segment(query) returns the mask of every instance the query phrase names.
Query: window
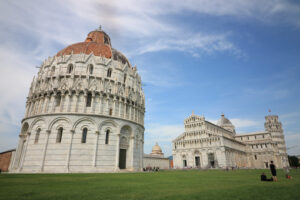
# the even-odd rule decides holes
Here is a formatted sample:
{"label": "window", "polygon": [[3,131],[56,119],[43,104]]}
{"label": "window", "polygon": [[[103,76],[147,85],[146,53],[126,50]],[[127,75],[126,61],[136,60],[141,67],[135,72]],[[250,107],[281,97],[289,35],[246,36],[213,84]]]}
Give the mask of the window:
{"label": "window", "polygon": [[86,101],[86,107],[91,107],[92,95],[91,93],[88,93]]}
{"label": "window", "polygon": [[183,160],[183,167],[187,167],[187,161],[185,160]]}
{"label": "window", "polygon": [[93,73],[93,65],[91,65],[93,64],[89,65],[89,69],[87,70],[89,70],[89,74],[92,75]]}
{"label": "window", "polygon": [[109,111],[109,115],[112,115],[112,108],[110,108]]}
{"label": "window", "polygon": [[87,133],[88,129],[86,128],[84,128],[82,132],[82,136],[81,143],[86,143]]}
{"label": "window", "polygon": [[127,76],[127,74],[124,74],[124,79],[123,80],[124,84],[125,84]]}
{"label": "window", "polygon": [[109,40],[107,36],[104,36],[104,44],[109,44]]}
{"label": "window", "polygon": [[61,100],[61,95],[59,92],[56,96],[56,106],[60,106]]}
{"label": "window", "polygon": [[35,139],[34,143],[37,144],[39,139],[41,129],[39,128],[36,133],[35,138]]}
{"label": "window", "polygon": [[111,77],[112,71],[112,69],[110,67],[107,72],[107,77]]}
{"label": "window", "polygon": [[107,130],[106,133],[105,144],[108,144],[109,142],[109,136],[110,130]]}
{"label": "window", "polygon": [[51,75],[54,75],[55,73],[55,66],[52,66],[51,71]]}
{"label": "window", "polygon": [[68,66],[67,73],[71,74],[69,73],[72,73],[73,69],[73,64],[71,64]]}
{"label": "window", "polygon": [[255,160],[257,160],[257,155],[254,155]]}
{"label": "window", "polygon": [[57,138],[56,139],[56,143],[61,143],[63,131],[63,128],[62,127],[58,129]]}

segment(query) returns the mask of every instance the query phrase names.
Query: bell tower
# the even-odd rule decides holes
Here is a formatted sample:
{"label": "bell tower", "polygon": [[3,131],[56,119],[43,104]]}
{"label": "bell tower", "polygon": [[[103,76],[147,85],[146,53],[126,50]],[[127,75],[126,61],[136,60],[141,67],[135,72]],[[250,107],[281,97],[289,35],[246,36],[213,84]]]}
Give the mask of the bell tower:
{"label": "bell tower", "polygon": [[265,130],[271,133],[272,140],[277,144],[279,156],[281,161],[281,164],[279,162],[278,164],[282,166],[277,166],[279,167],[283,167],[288,166],[287,152],[283,131],[282,127],[282,123],[278,120],[278,116],[276,115],[268,115],[266,116],[265,117],[265,122],[264,127],[265,125]]}

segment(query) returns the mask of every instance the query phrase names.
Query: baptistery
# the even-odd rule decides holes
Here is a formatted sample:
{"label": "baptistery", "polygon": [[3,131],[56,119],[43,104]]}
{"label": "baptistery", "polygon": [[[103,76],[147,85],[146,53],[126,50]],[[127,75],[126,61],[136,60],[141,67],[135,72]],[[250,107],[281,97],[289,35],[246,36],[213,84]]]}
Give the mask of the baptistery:
{"label": "baptistery", "polygon": [[52,57],[47,58],[41,65],[37,76],[33,78],[27,99],[25,116],[23,120],[19,138],[19,142],[15,156],[11,164],[11,172],[42,172],[50,173],[81,172],[100,172],[126,170],[133,171],[142,170],[143,164],[144,122],[145,100],[141,82],[136,66],[132,67],[127,58],[120,52],[112,48],[110,38],[101,28],[89,33],[85,41],[68,46]]}

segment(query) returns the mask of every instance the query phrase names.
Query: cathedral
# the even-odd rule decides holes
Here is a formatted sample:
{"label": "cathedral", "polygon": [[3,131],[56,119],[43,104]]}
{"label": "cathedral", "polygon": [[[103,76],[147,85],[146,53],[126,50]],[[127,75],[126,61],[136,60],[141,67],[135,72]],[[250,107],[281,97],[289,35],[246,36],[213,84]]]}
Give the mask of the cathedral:
{"label": "cathedral", "polygon": [[145,100],[140,77],[135,66],[133,67],[122,53],[112,47],[110,38],[101,28],[89,33],[85,41],[70,45],[60,51],[54,56],[47,59],[41,64],[38,74],[32,81],[26,104],[26,110],[19,137],[19,141],[14,158],[11,163],[11,171],[24,173],[41,172],[51,173],[62,172],[94,172],[117,171],[124,169],[130,171],[137,171],[143,168],[144,124]]}
{"label": "cathedral", "polygon": [[236,134],[235,128],[231,121],[222,114],[216,125],[215,124],[205,120],[205,117],[193,114],[184,120],[184,124],[185,132],[178,136],[172,143],[173,147],[172,151],[173,156],[174,168],[227,168],[231,167],[246,168],[268,168],[271,160],[279,168],[288,166],[288,162],[285,141],[281,122],[278,120],[278,116],[274,115],[269,115],[265,117],[264,131],[259,131],[252,133],[240,134]]}

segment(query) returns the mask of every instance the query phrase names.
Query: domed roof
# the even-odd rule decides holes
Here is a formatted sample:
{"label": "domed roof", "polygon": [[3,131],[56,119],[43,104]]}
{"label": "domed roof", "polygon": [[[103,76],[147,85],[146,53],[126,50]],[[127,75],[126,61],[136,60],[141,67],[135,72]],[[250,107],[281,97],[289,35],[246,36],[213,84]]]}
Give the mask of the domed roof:
{"label": "domed roof", "polygon": [[222,114],[220,119],[217,121],[217,125],[235,134],[235,128],[233,124],[232,124],[230,120],[225,117],[224,114]]}
{"label": "domed roof", "polygon": [[159,143],[157,143],[153,146],[151,154],[155,154],[159,155],[163,154],[162,151],[161,147],[157,144]]}
{"label": "domed roof", "polygon": [[217,121],[217,125],[219,126],[228,125],[232,125],[231,121],[230,120],[226,118],[224,114],[221,114],[221,118]]}
{"label": "domed roof", "polygon": [[88,54],[88,55],[92,53],[96,56],[100,56],[108,58],[112,58],[112,52],[111,48],[110,39],[108,35],[103,31],[101,29],[97,29],[97,30],[90,32],[87,36],[86,40],[83,42],[76,43],[68,46],[62,50],[58,52],[56,56],[68,55],[73,54],[78,54],[82,53],[84,54]]}

